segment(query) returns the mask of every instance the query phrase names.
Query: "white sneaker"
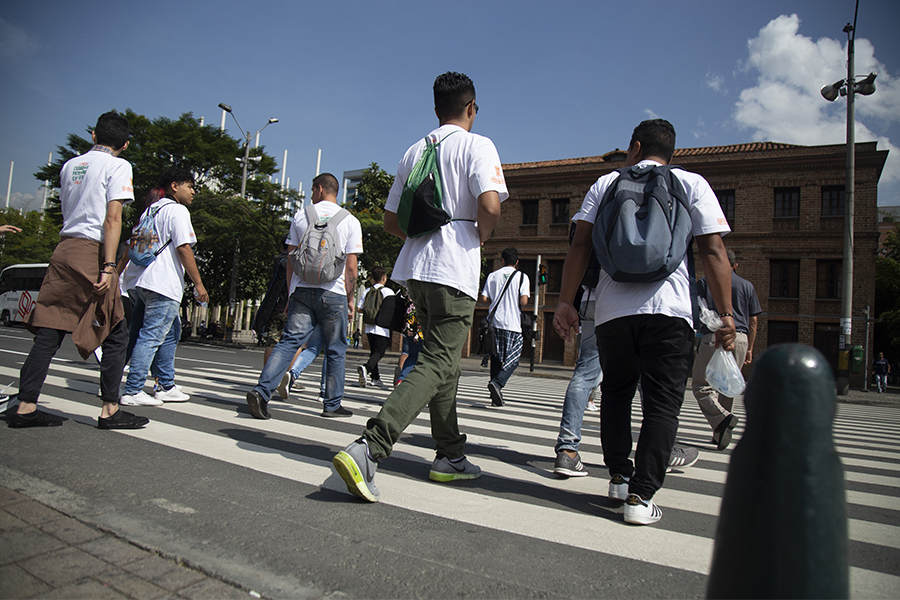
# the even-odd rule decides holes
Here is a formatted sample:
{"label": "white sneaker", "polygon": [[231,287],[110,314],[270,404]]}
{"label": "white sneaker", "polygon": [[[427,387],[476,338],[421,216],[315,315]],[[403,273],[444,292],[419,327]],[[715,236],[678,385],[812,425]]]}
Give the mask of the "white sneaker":
{"label": "white sneaker", "polygon": [[183,392],[182,392],[179,386],[175,385],[168,390],[160,389],[156,391],[154,396],[156,400],[159,400],[163,402],[182,402],[186,401],[191,397]]}
{"label": "white sneaker", "polygon": [[385,387],[385,384],[379,379],[374,379],[370,381],[372,386],[382,388],[380,387]]}
{"label": "white sneaker", "polygon": [[358,376],[358,383],[359,387],[365,388],[367,384],[368,375],[366,367],[363,365],[357,366]]}
{"label": "white sneaker", "polygon": [[643,500],[638,494],[629,494],[626,500],[624,508],[624,519],[626,523],[641,525],[648,525],[658,522],[661,518],[661,511],[657,505],[651,500]]}
{"label": "white sneaker", "polygon": [[612,500],[623,501],[627,500],[628,494],[629,479],[619,474],[617,474],[612,476],[609,485],[608,497]]}
{"label": "white sneaker", "polygon": [[590,400],[586,406],[586,410],[590,412],[597,412],[600,410],[599,409],[595,404],[593,400]]}
{"label": "white sneaker", "polygon": [[119,404],[129,406],[158,406],[163,404],[162,400],[152,397],[141,390],[137,394],[129,395],[122,395],[119,401]]}

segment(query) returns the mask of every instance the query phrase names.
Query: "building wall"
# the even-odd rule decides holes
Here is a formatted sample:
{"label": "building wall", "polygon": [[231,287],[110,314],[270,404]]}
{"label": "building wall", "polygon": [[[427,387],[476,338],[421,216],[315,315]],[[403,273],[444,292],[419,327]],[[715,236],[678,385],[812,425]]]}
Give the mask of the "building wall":
{"label": "building wall", "polygon": [[[714,190],[734,190],[735,202],[731,233],[724,238],[727,247],[735,251],[739,265],[737,272],[755,285],[762,307],[755,349],[757,356],[769,345],[769,331],[774,326],[773,341],[796,325],[798,342],[825,349],[829,359],[836,361],[836,335],[840,316],[841,299],[817,299],[817,267],[820,261],[842,261],[844,217],[822,217],[822,186],[844,186],[846,170],[846,145],[806,147],[765,142],[745,145],[677,150],[672,162],[705,176]],[[557,276],[568,247],[568,223],[551,224],[553,200],[569,199],[568,216],[576,214],[586,193],[598,177],[624,165],[625,153],[616,150],[601,157],[503,165],[511,199],[503,203],[501,221],[483,250],[485,258],[494,260],[493,269],[500,265],[499,252],[507,246],[517,246],[521,263],[534,262],[539,254],[543,265],[552,266],[550,280]],[[874,304],[875,262],[878,241],[877,184],[888,152],[877,150],[875,143],[857,144],[854,213],[853,345],[865,345],[864,307]],[[544,285],[539,291],[539,317],[536,321],[541,337],[535,352],[535,362],[561,361],[564,365],[574,365],[578,347],[573,340],[555,351],[546,337],[558,335],[548,330],[558,298],[558,289]],[[772,261],[799,261],[799,291],[796,298],[784,298],[770,295]],[[775,218],[775,188],[800,188],[799,215],[795,218]],[[523,225],[523,208],[528,211],[527,203],[537,201],[537,224]],[[851,377],[851,385],[861,385],[862,375]],[[702,264],[697,260],[697,277],[702,276]]]}

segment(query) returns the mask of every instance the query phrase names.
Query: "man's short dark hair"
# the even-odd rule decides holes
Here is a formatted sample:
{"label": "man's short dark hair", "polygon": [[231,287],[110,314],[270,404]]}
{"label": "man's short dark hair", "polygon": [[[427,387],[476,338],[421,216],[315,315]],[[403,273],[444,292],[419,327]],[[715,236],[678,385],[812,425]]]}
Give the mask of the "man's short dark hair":
{"label": "man's short dark hair", "polygon": [[440,120],[456,119],[462,115],[467,105],[476,98],[474,85],[470,78],[464,74],[453,72],[447,72],[437,77],[433,85],[435,109],[437,115]]}
{"label": "man's short dark hair", "polygon": [[97,144],[107,146],[117,150],[121,149],[128,141],[129,133],[129,121],[122,115],[113,110],[100,116],[94,129]]}
{"label": "man's short dark hair", "polygon": [[314,178],[312,187],[321,186],[325,192],[336,196],[339,188],[339,184],[337,178],[330,173],[323,173]]}
{"label": "man's short dark hair", "polygon": [[733,250],[728,249],[726,252],[727,257],[732,268],[736,265],[737,261],[736,259],[736,255]]}
{"label": "man's short dark hair", "polygon": [[505,266],[514,266],[518,261],[518,250],[514,247],[508,247],[501,252],[501,257],[503,261]]}
{"label": "man's short dark hair", "polygon": [[175,183],[181,184],[185,183],[189,183],[193,184],[195,180],[192,172],[186,168],[180,167],[170,167],[164,171],[160,179],[159,186],[167,190],[170,184]]}
{"label": "man's short dark hair", "polygon": [[641,122],[634,130],[629,148],[633,146],[635,141],[640,141],[644,158],[655,156],[665,159],[666,163],[670,161],[674,153],[675,147],[676,135],[674,127],[666,119],[654,119]]}
{"label": "man's short dark hair", "polygon": [[379,265],[375,265],[372,270],[371,275],[375,283],[379,282],[386,277],[386,270],[383,266]]}

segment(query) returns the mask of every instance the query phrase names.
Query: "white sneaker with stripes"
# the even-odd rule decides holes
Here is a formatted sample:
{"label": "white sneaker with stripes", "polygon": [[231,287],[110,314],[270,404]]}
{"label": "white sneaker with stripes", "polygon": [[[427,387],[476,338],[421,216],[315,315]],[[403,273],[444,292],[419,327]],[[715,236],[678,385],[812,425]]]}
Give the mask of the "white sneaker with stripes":
{"label": "white sneaker with stripes", "polygon": [[651,500],[643,500],[638,494],[629,494],[625,502],[624,509],[624,519],[626,523],[641,525],[648,525],[658,522],[661,518],[661,511],[657,505]]}

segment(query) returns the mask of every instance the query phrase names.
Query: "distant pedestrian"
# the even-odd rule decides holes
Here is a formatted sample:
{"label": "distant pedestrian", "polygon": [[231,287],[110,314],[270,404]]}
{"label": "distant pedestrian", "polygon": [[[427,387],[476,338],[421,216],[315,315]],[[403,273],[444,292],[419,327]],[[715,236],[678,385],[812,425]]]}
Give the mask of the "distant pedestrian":
{"label": "distant pedestrian", "polygon": [[354,349],[358,349],[359,347],[360,342],[361,338],[361,333],[359,328],[357,328],[354,332],[352,337],[354,348]]}
{"label": "distant pedestrian", "polygon": [[[358,375],[358,385],[364,388],[368,384],[383,388],[384,384],[381,380],[378,364],[388,350],[391,340],[391,331],[374,323],[374,318],[378,311],[376,307],[380,307],[384,298],[395,295],[392,289],[385,287],[387,276],[385,268],[379,265],[374,265],[371,275],[374,283],[362,294],[356,307],[358,311],[363,311],[364,330],[368,340],[370,349],[370,355],[366,363],[357,367]],[[373,313],[370,318],[369,312]]]}
{"label": "distant pedestrian", "polygon": [[518,250],[514,247],[508,247],[501,252],[503,266],[488,275],[480,299],[482,303],[491,302],[490,307],[494,329],[494,348],[489,350],[490,356],[490,380],[487,386],[493,406],[502,407],[504,402],[502,390],[519,363],[523,347],[522,320],[522,308],[527,302],[530,295],[530,281],[525,273],[516,269],[518,262]]}
{"label": "distant pedestrian", "polygon": [[881,393],[887,390],[887,381],[891,371],[891,366],[887,359],[884,358],[883,352],[879,352],[878,357],[874,362],[873,369],[878,393]]}

